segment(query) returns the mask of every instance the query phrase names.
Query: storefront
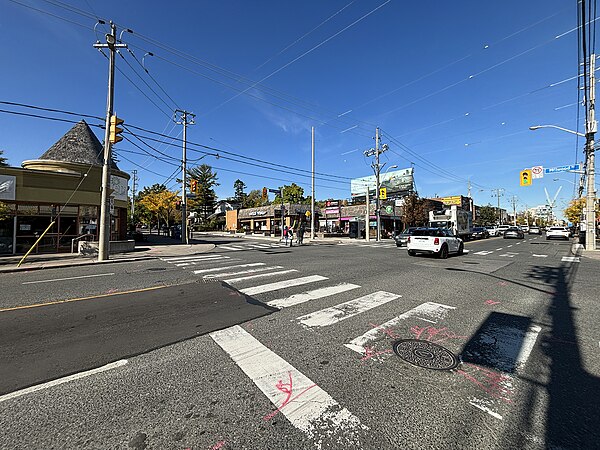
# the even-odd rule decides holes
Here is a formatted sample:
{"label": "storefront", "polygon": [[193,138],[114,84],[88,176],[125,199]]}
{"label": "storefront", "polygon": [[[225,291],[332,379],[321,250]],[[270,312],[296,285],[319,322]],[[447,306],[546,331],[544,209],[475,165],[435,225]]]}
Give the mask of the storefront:
{"label": "storefront", "polygon": [[302,224],[309,229],[310,225],[310,205],[292,204],[287,203],[282,206],[281,204],[273,205],[267,205],[263,207],[242,209],[234,211],[227,211],[226,220],[226,226],[228,231],[241,231],[259,234],[275,235],[281,234],[282,214],[283,208],[284,226],[297,228]]}
{"label": "storefront", "polygon": [[[21,254],[27,252],[39,237],[51,226],[33,252],[40,253],[70,252],[73,244],[81,238],[98,241],[98,228],[101,197],[100,192],[102,169],[102,146],[87,124],[82,120],[37,160],[24,161],[21,167],[0,167],[0,200],[9,207],[9,218],[0,222],[0,254]],[[119,170],[113,161],[111,172],[111,240],[122,240],[126,238],[127,224],[127,190],[129,175]]]}

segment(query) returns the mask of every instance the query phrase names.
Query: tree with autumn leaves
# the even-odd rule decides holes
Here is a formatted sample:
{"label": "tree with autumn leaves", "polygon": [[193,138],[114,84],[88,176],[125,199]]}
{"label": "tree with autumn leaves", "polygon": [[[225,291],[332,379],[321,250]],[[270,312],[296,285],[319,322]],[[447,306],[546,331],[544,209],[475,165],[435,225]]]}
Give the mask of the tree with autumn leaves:
{"label": "tree with autumn leaves", "polygon": [[154,184],[153,186],[145,187],[139,194],[136,203],[136,216],[142,221],[152,224],[156,224],[159,229],[162,223],[168,227],[173,223],[181,222],[181,212],[177,210],[178,192],[169,191],[163,184]]}
{"label": "tree with autumn leaves", "polygon": [[[577,224],[581,222],[583,217],[586,204],[586,198],[579,198],[571,200],[568,206],[564,211],[564,214],[568,221]],[[600,205],[596,204],[596,217],[600,216]]]}

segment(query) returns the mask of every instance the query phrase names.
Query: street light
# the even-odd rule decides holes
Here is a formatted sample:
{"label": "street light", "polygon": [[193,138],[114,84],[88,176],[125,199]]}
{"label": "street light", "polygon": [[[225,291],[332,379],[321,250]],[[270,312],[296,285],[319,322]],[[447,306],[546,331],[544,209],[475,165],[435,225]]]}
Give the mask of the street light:
{"label": "street light", "polygon": [[595,180],[595,170],[594,137],[597,127],[597,123],[591,114],[591,120],[586,123],[586,134],[571,130],[555,125],[544,125],[530,126],[529,130],[536,130],[540,128],[553,128],[579,136],[586,138],[586,177],[587,191],[586,196],[585,219],[586,228],[585,233],[585,246],[586,250],[596,250],[596,220],[595,207],[596,203]]}

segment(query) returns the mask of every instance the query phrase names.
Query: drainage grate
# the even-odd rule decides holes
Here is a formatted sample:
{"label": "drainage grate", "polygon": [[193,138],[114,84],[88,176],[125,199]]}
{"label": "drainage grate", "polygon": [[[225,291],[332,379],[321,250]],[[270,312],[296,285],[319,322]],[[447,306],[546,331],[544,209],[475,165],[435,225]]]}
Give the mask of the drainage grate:
{"label": "drainage grate", "polygon": [[396,354],[405,361],[413,365],[424,368],[435,370],[448,370],[456,368],[459,362],[458,358],[451,352],[445,348],[441,346],[428,341],[412,339],[394,341],[393,349]]}

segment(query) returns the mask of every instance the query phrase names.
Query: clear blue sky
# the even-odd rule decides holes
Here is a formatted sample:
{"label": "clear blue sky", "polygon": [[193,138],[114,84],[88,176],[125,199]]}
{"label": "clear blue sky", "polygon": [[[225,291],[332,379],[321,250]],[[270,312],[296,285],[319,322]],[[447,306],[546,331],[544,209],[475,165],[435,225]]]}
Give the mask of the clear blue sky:
{"label": "clear blue sky", "polygon": [[[181,127],[172,123],[172,109],[178,107],[196,113],[196,124],[188,129],[189,141],[310,172],[310,128],[316,127],[316,171],[339,177],[317,180],[317,199],[350,198],[350,178],[372,175],[372,170],[362,152],[374,146],[375,126],[379,126],[390,149],[381,161],[404,169],[414,163],[417,188],[421,196],[467,195],[467,179],[473,183],[472,193],[477,204],[497,203],[488,189],[503,188],[502,206],[508,208],[510,196],[518,196],[518,209],[545,203],[544,186],[552,197],[560,185],[564,186],[556,204],[561,210],[573,195],[574,174],[536,180],[532,187],[519,187],[518,171],[536,165],[551,167],[583,160],[581,138],[577,149],[575,136],[555,130],[528,131],[529,125],[552,124],[577,129],[577,80],[551,85],[577,75],[578,56],[576,3],[556,0],[428,2],[345,0],[291,2],[287,1],[203,1],[168,4],[162,1],[2,0],[0,19],[0,99],[103,117],[106,105],[107,60],[93,47],[95,16],[134,30],[122,36],[140,62],[147,51],[154,53],[143,60],[151,79],[129,53],[117,58],[117,65],[136,85],[117,72],[115,110],[127,123],[180,138]],[[69,129],[71,124],[0,113],[0,145],[12,166],[38,157]],[[310,196],[310,178],[242,163],[248,159],[230,155],[235,161],[209,156],[201,160],[215,167],[220,184],[216,191],[221,199],[232,195],[235,178],[241,178],[251,190],[298,182]],[[129,137],[161,160],[133,153],[142,151],[124,140],[115,147],[121,170],[137,169],[141,186],[167,181],[178,164]],[[181,158],[180,147],[146,141],[175,160]],[[0,109],[36,113],[27,109],[0,105]],[[38,112],[44,115],[79,120],[74,116]],[[189,150],[190,160],[201,156]],[[99,39],[107,29],[99,25]],[[178,189],[172,177],[167,185]],[[102,141],[102,130],[93,128]]]}

